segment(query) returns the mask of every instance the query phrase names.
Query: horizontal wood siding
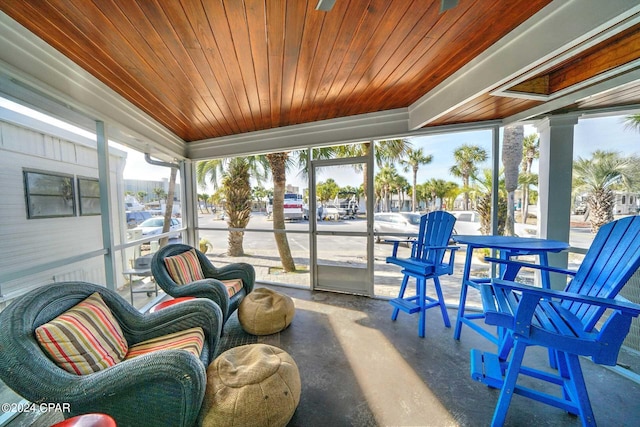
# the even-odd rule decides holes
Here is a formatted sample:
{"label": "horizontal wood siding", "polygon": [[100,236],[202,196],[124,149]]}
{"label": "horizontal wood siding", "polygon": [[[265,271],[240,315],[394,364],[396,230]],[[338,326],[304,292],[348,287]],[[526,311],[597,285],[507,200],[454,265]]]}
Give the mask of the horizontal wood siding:
{"label": "horizontal wood siding", "polygon": [[[21,279],[0,283],[0,300],[14,297],[35,287],[54,281],[54,277],[62,277],[78,270],[84,271],[82,276],[104,284],[104,265],[101,257],[62,267],[44,273],[31,275],[28,271],[31,267],[102,249],[101,216],[79,216],[55,218],[27,219],[25,192],[23,180],[23,168],[92,178],[98,178],[96,149],[77,144],[8,123],[0,121],[0,180],[2,187],[2,201],[0,205],[0,255],[0,270],[4,274],[14,273],[22,275]],[[118,156],[111,156],[111,192],[114,199],[121,186],[116,185],[117,170],[121,170],[123,159]],[[117,227],[122,221],[120,217],[123,213],[114,208],[112,222]],[[116,240],[120,241],[116,230]]]}

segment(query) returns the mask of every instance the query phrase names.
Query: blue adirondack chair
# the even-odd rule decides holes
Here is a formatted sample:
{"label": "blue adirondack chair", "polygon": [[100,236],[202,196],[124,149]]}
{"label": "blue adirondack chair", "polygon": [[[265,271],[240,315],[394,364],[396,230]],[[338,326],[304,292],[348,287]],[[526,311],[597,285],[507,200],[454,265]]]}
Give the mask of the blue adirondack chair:
{"label": "blue adirondack chair", "polygon": [[[420,337],[425,337],[425,313],[428,308],[440,307],[445,326],[450,328],[450,323],[439,281],[439,276],[453,273],[455,253],[458,247],[449,245],[456,217],[444,211],[434,211],[421,217],[418,238],[411,242],[411,255],[407,258],[401,258],[397,256],[399,241],[394,242],[392,256],[386,258],[386,262],[402,267],[403,279],[398,297],[389,301],[394,308],[391,320],[396,320],[400,310],[409,314],[420,313],[418,331]],[[416,279],[416,295],[404,297],[410,276]],[[436,294],[436,298],[427,295],[425,282],[429,279],[433,279]],[[444,257],[447,251],[450,251],[449,259],[445,262]]]}
{"label": "blue adirondack chair", "polygon": [[[578,356],[589,356],[596,364],[615,365],[620,348],[629,330],[632,319],[640,314],[640,305],[614,299],[627,281],[640,265],[640,215],[611,222],[602,227],[596,236],[581,265],[575,273],[547,266],[548,271],[567,273],[574,276],[563,291],[549,290],[497,279],[480,287],[486,323],[503,329],[504,335],[498,354],[484,353],[475,349],[471,351],[471,374],[474,379],[501,390],[491,425],[503,425],[513,394],[519,394],[562,409],[579,416],[584,425],[596,425],[589,400]],[[521,365],[528,346],[540,346],[548,348],[553,356],[552,365],[558,369],[557,374]],[[517,384],[517,378],[521,374],[563,387],[560,397]],[[524,266],[537,267],[524,263],[518,263]],[[500,261],[509,264],[518,261]]]}

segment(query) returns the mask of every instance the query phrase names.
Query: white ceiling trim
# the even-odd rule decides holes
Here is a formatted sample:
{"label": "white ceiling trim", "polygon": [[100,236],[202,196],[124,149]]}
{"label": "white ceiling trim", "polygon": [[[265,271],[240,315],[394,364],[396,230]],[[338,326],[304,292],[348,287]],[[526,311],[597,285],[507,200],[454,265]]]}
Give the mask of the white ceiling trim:
{"label": "white ceiling trim", "polygon": [[618,76],[640,68],[640,59],[637,59],[621,66],[601,73],[561,90],[554,92],[549,95],[543,95],[509,90],[497,91],[490,95],[536,100],[546,102],[554,99],[563,97],[571,93],[584,88],[593,87],[593,94],[596,94],[596,84],[608,80],[610,80]]}
{"label": "white ceiling trim", "polygon": [[[550,112],[576,103],[581,100],[619,87],[640,80],[640,69],[636,69],[626,73],[598,83],[586,88],[572,92],[564,96],[555,99],[512,116],[506,117],[503,121],[503,125],[507,125],[516,122],[532,119]],[[610,111],[624,111],[630,108],[630,106],[620,106]],[[588,115],[589,111],[584,111],[582,115]]]}
{"label": "white ceiling trim", "polygon": [[317,147],[399,138],[408,138],[428,135],[465,132],[490,129],[501,126],[501,121],[497,120],[470,123],[436,126],[412,130],[408,130],[408,113],[406,108],[397,109],[283,127],[192,142],[187,145],[187,157],[195,161],[209,159],[287,151]]}
{"label": "white ceiling trim", "polygon": [[640,63],[640,59],[628,63],[613,69],[598,74],[571,86],[548,95],[521,92],[510,90],[514,86],[543,73],[557,65],[563,62],[633,26],[640,23],[640,12],[638,14],[611,28],[606,31],[600,33],[595,37],[577,47],[566,52],[549,61],[543,65],[535,68],[513,80],[495,89],[491,94],[493,96],[499,96],[530,99],[542,101],[547,101],[558,98],[578,89],[589,86],[617,75],[625,73],[638,67]]}
{"label": "white ceiling trim", "polygon": [[287,151],[306,148],[367,141],[378,139],[401,137],[408,134],[408,114],[406,108],[397,109],[301,124],[245,133],[187,143],[187,157],[194,160],[273,152]]}
{"label": "white ceiling trim", "polygon": [[410,129],[417,129],[443,116],[479,95],[490,91],[551,60],[566,51],[581,45],[600,33],[632,18],[640,13],[640,6],[636,0],[555,0],[476,58],[468,63],[433,90],[426,94],[408,108]]}
{"label": "white ceiling trim", "polygon": [[[141,110],[33,34],[4,13],[0,11],[0,74],[6,75],[9,81],[32,91],[31,100],[20,99],[28,106],[88,130],[95,132],[95,126],[91,127],[89,123],[96,120],[104,121],[108,127],[109,138],[141,150],[154,148],[154,150],[170,156],[184,157],[185,142]],[[37,97],[41,98],[41,102],[32,102]],[[47,111],[43,111],[43,105],[48,105]],[[85,116],[86,120],[78,119],[81,115]],[[9,94],[19,99],[20,95]]]}

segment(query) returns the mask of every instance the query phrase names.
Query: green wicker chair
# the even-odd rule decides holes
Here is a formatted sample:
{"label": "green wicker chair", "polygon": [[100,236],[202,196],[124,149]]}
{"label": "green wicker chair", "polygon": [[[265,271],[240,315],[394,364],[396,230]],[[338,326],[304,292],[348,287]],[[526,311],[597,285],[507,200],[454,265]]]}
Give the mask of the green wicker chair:
{"label": "green wicker chair", "polygon": [[[140,313],[115,292],[101,286],[83,282],[61,282],[39,288],[13,301],[0,315],[0,378],[19,395],[34,403],[70,403],[71,412],[63,413],[66,418],[85,413],[105,413],[113,417],[119,426],[191,426],[195,424],[203,401],[206,385],[206,369],[216,354],[222,323],[222,312],[213,302],[198,298],[151,314]],[[119,324],[129,345],[198,326],[204,330],[204,344],[200,359],[183,350],[167,350],[157,351],[126,360],[95,373],[84,375],[74,375],[57,366],[40,347],[33,332],[37,327],[53,319],[85,299],[97,291]]]}
{"label": "green wicker chair", "polygon": [[[191,246],[182,244],[172,244],[164,247],[155,253],[151,265],[151,270],[156,282],[167,294],[176,298],[190,296],[210,299],[220,306],[223,314],[223,321],[226,322],[232,313],[237,310],[244,297],[253,290],[255,282],[255,270],[252,265],[245,263],[234,263],[217,268],[210,262],[206,255]],[[195,250],[205,279],[198,280],[190,283],[179,285],[169,273],[164,262],[165,258],[182,254],[193,249]],[[242,279],[242,288],[230,298],[226,288],[221,280]]]}

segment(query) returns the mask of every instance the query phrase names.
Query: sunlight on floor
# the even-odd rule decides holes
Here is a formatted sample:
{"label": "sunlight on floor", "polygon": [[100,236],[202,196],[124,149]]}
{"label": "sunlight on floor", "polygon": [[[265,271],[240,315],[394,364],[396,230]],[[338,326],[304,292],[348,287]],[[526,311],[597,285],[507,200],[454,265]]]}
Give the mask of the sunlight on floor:
{"label": "sunlight on floor", "polygon": [[[457,424],[454,418],[425,384],[386,337],[376,329],[365,326],[368,322],[368,316],[361,311],[331,306],[331,313],[326,312],[317,303],[295,299],[296,308],[328,314],[335,335],[338,339],[369,406],[379,425],[402,425],[413,420],[424,418],[425,424],[445,426]],[[372,347],[377,351],[369,351]],[[375,347],[370,343],[376,343]]]}

